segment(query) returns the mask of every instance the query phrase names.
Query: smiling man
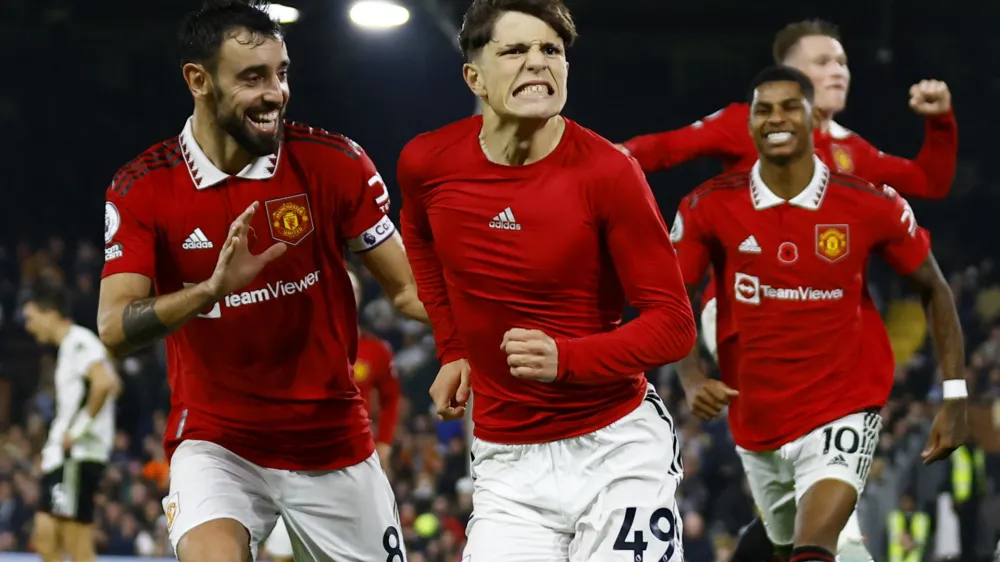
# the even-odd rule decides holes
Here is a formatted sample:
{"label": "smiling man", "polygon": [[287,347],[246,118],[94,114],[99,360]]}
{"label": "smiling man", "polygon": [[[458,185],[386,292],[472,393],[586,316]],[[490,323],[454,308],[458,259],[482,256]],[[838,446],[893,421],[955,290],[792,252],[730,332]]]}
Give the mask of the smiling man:
{"label": "smiling man", "polygon": [[358,349],[357,313],[353,289],[344,262],[344,247],[354,250],[404,315],[426,319],[406,257],[387,210],[389,198],[374,164],[359,146],[343,136],[283,121],[289,98],[289,60],[281,28],[270,19],[264,2],[213,0],[186,18],[181,31],[181,70],[195,107],[180,136],[156,144],[119,171],[107,192],[105,224],[106,259],[100,293],[99,328],[102,341],[118,356],[165,336],[172,404],[164,444],[170,460],[170,494],[164,501],[170,537],[181,562],[251,559],[281,512],[296,545],[296,556],[312,560],[406,562],[392,490],[378,460],[363,400],[350,374]]}
{"label": "smiling man", "polygon": [[688,402],[696,416],[710,420],[729,405],[728,421],[769,539],[781,556],[790,554],[792,562],[833,562],[841,536],[865,484],[882,423],[879,412],[891,391],[894,364],[882,322],[862,313],[867,305],[864,272],[871,256],[878,255],[914,284],[923,299],[944,378],[944,404],[935,418],[923,459],[928,463],[946,459],[967,435],[962,334],[951,292],[930,250],[929,234],[918,226],[910,206],[889,186],[877,188],[863,180],[831,170],[813,153],[814,85],[805,74],[790,67],[771,67],[761,72],[751,84],[749,130],[759,158],[750,171],[718,175],[681,201],[674,238],[687,288],[695,293],[709,267],[733,296],[721,310],[739,333],[740,361],[736,370],[722,370],[722,381],[705,378],[697,348],[677,366]]}
{"label": "smiling man", "polygon": [[[467,59],[462,71],[469,89],[483,101],[483,114],[417,137],[403,150],[398,169],[403,198],[401,225],[421,298],[428,310],[443,366],[430,390],[442,418],[461,417],[471,386],[475,394],[473,456],[474,506],[465,558],[478,562],[682,560],[679,521],[674,493],[681,476],[680,456],[671,418],[643,372],[686,356],[694,342],[694,322],[668,233],[639,167],[608,141],[560,114],[567,98],[567,48],[577,35],[568,11],[560,0],[475,0],[466,14],[459,41]],[[640,313],[638,319],[621,326],[625,297]]]}

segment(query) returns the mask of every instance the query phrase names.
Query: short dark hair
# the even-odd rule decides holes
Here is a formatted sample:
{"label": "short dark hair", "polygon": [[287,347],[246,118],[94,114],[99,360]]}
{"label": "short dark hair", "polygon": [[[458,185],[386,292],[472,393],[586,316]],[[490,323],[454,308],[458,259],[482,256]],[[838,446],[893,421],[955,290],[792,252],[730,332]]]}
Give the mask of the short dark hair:
{"label": "short dark hair", "polygon": [[68,300],[68,294],[63,284],[47,279],[40,279],[32,284],[27,301],[42,310],[51,311],[55,311],[66,318],[69,315]]}
{"label": "short dark hair", "polygon": [[521,12],[535,17],[543,21],[555,30],[567,47],[571,46],[578,36],[575,24],[568,9],[562,0],[475,0],[464,15],[462,28],[459,35],[459,43],[463,54],[467,61],[477,55],[482,48],[492,40],[496,22],[504,12]]}
{"label": "short dark hair", "polygon": [[794,82],[798,83],[805,98],[812,104],[814,100],[814,87],[811,80],[804,73],[799,70],[789,66],[779,65],[774,65],[766,68],[757,74],[753,79],[750,84],[747,95],[748,103],[753,103],[754,98],[754,94],[757,88],[763,84],[775,82]]}
{"label": "short dark hair", "polygon": [[269,11],[269,2],[262,0],[206,0],[201,9],[187,14],[181,26],[179,34],[179,46],[181,66],[190,63],[196,63],[204,65],[213,71],[217,68],[219,50],[225,40],[244,30],[249,31],[252,41],[257,44],[263,43],[266,39],[280,37],[282,33],[281,25],[271,18]]}
{"label": "short dark hair", "polygon": [[791,52],[802,38],[810,36],[826,36],[840,41],[841,38],[837,27],[831,23],[821,19],[812,19],[791,23],[776,33],[772,47],[772,55],[776,64],[783,64]]}

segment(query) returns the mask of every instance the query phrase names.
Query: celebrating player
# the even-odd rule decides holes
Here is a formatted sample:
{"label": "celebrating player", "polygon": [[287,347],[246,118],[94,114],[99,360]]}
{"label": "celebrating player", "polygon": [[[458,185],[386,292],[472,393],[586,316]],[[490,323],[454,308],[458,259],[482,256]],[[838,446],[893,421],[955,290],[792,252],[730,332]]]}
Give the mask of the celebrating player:
{"label": "celebrating player", "polygon": [[[430,390],[441,416],[460,417],[468,394],[469,364],[475,397],[472,471],[475,478],[474,509],[465,556],[480,561],[682,559],[679,525],[674,493],[682,474],[672,420],[642,372],[685,356],[694,342],[694,322],[666,228],[639,167],[602,137],[559,115],[567,99],[567,48],[576,37],[575,25],[561,0],[475,0],[467,12],[459,39],[467,61],[462,70],[469,89],[483,101],[483,113],[415,138],[402,152],[397,172],[403,193],[402,229],[421,298],[428,309],[443,366]],[[641,312],[638,319],[619,327],[625,299]]]}
{"label": "celebrating player", "polygon": [[115,430],[115,400],[121,389],[121,382],[108,360],[107,352],[96,334],[74,323],[67,315],[68,306],[64,287],[39,281],[24,307],[25,328],[39,343],[55,345],[59,348],[55,370],[56,415],[51,425],[48,439],[42,451],[41,504],[34,520],[33,541],[35,549],[45,562],[62,562],[66,556],[75,561],[94,561],[95,553],[93,532],[94,498],[113,445]]}
{"label": "celebrating player", "polygon": [[171,540],[182,562],[250,559],[281,513],[307,559],[405,561],[391,486],[379,465],[363,401],[349,373],[357,350],[356,304],[342,254],[344,245],[358,253],[400,311],[415,318],[425,318],[401,243],[386,212],[389,204],[386,188],[370,159],[358,145],[340,135],[282,121],[289,98],[287,53],[283,36],[261,2],[216,1],[189,15],[181,30],[182,72],[194,100],[194,113],[179,136],[159,143],[120,170],[107,192],[105,227],[106,259],[101,288],[99,322],[102,341],[118,355],[166,336],[172,407],[164,442],[171,463],[169,496],[164,500]]}
{"label": "celebrating player", "polygon": [[673,234],[686,284],[695,292],[709,265],[724,285],[733,287],[732,309],[718,311],[731,316],[739,335],[739,369],[722,372],[724,381],[707,379],[700,369],[697,348],[678,366],[688,401],[697,416],[709,420],[730,404],[730,426],[770,539],[781,551],[790,546],[793,562],[833,561],[840,534],[864,486],[882,422],[878,412],[888,398],[893,362],[883,351],[887,337],[883,325],[860,313],[865,304],[864,270],[871,255],[878,254],[915,285],[924,299],[944,377],[944,404],[935,418],[923,459],[929,463],[946,458],[967,436],[962,334],[950,290],[930,252],[929,235],[919,227],[909,206],[892,188],[877,189],[865,181],[831,170],[815,155],[812,143],[814,86],[806,75],[789,67],[773,67],[762,72],[752,83],[749,128],[760,158],[750,171],[726,174],[710,181],[683,199]]}

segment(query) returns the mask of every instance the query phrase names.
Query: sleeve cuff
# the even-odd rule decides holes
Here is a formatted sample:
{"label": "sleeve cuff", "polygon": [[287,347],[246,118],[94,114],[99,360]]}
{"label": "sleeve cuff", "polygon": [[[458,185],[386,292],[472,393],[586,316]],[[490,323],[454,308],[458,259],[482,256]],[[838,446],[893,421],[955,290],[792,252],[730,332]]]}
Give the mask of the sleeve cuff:
{"label": "sleeve cuff", "polygon": [[570,357],[572,353],[572,340],[568,338],[557,338],[556,342],[558,354],[558,371],[555,381],[561,382],[569,379],[571,373],[569,367],[570,361]]}
{"label": "sleeve cuff", "polygon": [[450,350],[443,350],[438,354],[438,358],[441,364],[443,365],[459,360],[463,359],[467,359],[468,354],[462,351]]}

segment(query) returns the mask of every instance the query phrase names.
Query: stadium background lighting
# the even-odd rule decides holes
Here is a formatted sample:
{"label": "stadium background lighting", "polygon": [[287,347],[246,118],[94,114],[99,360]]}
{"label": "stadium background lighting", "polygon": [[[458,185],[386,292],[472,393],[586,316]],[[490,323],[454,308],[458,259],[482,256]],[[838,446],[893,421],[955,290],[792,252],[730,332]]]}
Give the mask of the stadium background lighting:
{"label": "stadium background lighting", "polygon": [[350,19],[361,28],[372,29],[387,29],[401,26],[409,20],[410,14],[406,8],[394,2],[382,0],[365,0],[354,3],[349,12]]}
{"label": "stadium background lighting", "polygon": [[268,10],[270,16],[274,20],[281,24],[289,24],[298,21],[300,14],[296,8],[279,4],[270,4]]}

